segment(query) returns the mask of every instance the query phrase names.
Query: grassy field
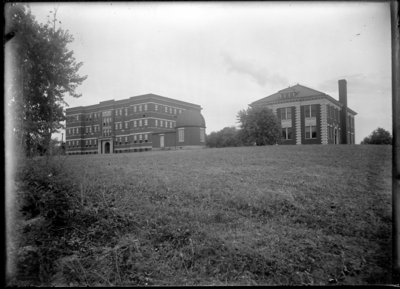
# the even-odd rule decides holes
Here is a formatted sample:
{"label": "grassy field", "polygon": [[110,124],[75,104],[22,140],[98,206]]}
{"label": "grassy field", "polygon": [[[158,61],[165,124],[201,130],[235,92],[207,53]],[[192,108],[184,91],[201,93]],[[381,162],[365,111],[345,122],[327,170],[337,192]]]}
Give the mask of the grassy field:
{"label": "grassy field", "polygon": [[207,149],[192,151],[160,151],[128,154],[67,156],[63,164],[74,189],[74,199],[81,209],[72,212],[68,232],[59,236],[63,254],[59,255],[49,282],[53,285],[289,285],[388,284],[391,280],[391,146],[280,146]]}

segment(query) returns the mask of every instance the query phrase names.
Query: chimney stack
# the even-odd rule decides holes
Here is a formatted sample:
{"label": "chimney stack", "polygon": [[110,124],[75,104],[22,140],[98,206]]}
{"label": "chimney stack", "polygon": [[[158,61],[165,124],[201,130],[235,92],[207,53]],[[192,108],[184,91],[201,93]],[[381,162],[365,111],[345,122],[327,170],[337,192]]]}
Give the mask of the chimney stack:
{"label": "chimney stack", "polygon": [[339,102],[343,104],[341,112],[340,121],[341,119],[341,143],[343,144],[347,144],[349,143],[348,136],[348,127],[347,106],[347,83],[345,79],[343,79],[338,81],[339,85]]}

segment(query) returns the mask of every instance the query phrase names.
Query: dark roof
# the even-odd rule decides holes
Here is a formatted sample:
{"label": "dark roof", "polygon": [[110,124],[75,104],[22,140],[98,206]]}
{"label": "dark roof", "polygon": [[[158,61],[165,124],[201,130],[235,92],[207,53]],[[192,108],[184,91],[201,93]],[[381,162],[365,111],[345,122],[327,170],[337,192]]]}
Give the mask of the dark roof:
{"label": "dark roof", "polygon": [[178,116],[176,124],[176,128],[183,127],[193,126],[198,127],[205,127],[205,122],[204,118],[201,114],[201,113],[196,111],[190,110],[185,110]]}

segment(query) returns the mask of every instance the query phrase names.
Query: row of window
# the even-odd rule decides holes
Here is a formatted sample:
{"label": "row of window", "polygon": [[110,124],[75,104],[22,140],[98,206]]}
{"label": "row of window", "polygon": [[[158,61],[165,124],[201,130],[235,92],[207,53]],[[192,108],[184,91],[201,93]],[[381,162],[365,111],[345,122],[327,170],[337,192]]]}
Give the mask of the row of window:
{"label": "row of window", "polygon": [[[317,137],[317,133],[316,126],[306,126],[305,129],[305,138],[308,139],[316,139]],[[283,128],[282,131],[282,139],[285,140],[292,140],[292,128]]]}
{"label": "row of window", "polygon": [[[316,109],[317,111],[316,105],[305,105],[304,108],[305,117],[316,117]],[[285,108],[281,108],[280,111],[280,118],[283,119],[292,119],[292,107],[287,107]]]}
{"label": "row of window", "polygon": [[[141,144],[144,138],[144,142],[148,142],[148,134],[143,134],[138,135],[133,135],[133,143],[137,143],[139,141]],[[127,144],[130,142],[130,137],[126,136],[124,137],[117,137],[114,144],[119,145],[117,144],[122,145],[124,139],[126,145]],[[85,147],[88,147],[97,146],[97,140],[95,139],[91,140],[85,140]],[[67,145],[69,148],[72,147],[79,147],[79,141],[77,140],[73,140],[75,141],[67,141]]]}
{"label": "row of window", "polygon": [[[137,152],[148,151],[150,150],[151,152],[151,148],[137,148],[139,149],[128,150],[130,149],[120,150],[115,150],[115,153],[132,152]],[[98,152],[97,151],[93,151],[91,152],[70,152],[66,154],[69,155],[73,155],[90,154],[98,154]]]}
{"label": "row of window", "polygon": [[[144,138],[144,142],[148,143],[148,134],[141,134],[139,135],[133,135],[133,143],[137,143],[139,140],[139,143],[142,143]],[[127,144],[130,143],[130,137],[126,136],[124,137],[117,137],[115,140],[115,144],[118,145],[122,145],[124,139],[125,143],[123,144]]]}
{"label": "row of window", "polygon": [[[68,148],[75,147],[80,147],[79,142],[78,140],[74,140],[72,141],[66,141]],[[95,140],[85,140],[85,145],[86,147],[97,146],[97,139],[93,139]]]}
{"label": "row of window", "polygon": [[280,97],[281,99],[286,98],[290,98],[295,96],[295,92],[289,92],[285,93],[281,93]]}
{"label": "row of window", "polygon": [[[166,128],[172,129],[175,128],[176,122],[172,121],[168,121],[158,120],[156,118],[155,123],[155,127]],[[148,120],[146,119],[144,120],[138,120],[133,121],[133,127],[135,128],[137,127],[148,126]],[[120,130],[124,127],[125,129],[129,129],[129,122],[118,122],[120,123],[115,123],[115,128],[116,130]],[[66,130],[68,136],[69,135],[79,134],[79,132],[78,128],[71,128]],[[86,126],[85,129],[85,133],[87,134],[92,133],[92,127],[90,126]],[[93,133],[100,132],[100,128],[99,125],[95,125],[94,127],[93,125]],[[103,126],[109,126],[109,122],[105,122]],[[108,128],[103,130],[109,131],[111,130]]]}
{"label": "row of window", "polygon": [[[178,109],[166,106],[163,106],[155,104],[155,111],[160,111],[166,113],[177,115],[177,114],[181,114],[182,110],[183,109]],[[148,107],[147,103],[142,105],[134,105],[133,107],[133,111],[134,113],[138,112],[147,111]],[[115,111],[115,115],[116,117],[124,115],[127,116],[129,115],[129,108],[122,108],[120,109],[116,109]],[[96,120],[100,118],[101,114],[100,112],[96,113],[89,113],[85,115],[85,120],[87,121],[91,121],[92,117]],[[79,121],[79,115],[72,115],[67,117],[67,122],[75,122]]]}

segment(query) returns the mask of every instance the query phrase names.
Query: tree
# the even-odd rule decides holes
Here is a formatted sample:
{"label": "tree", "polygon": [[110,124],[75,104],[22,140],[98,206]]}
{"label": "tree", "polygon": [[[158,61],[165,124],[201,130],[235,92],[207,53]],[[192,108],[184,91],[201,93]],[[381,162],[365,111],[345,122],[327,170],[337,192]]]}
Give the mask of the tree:
{"label": "tree", "polygon": [[215,147],[219,148],[224,147],[236,147],[241,145],[241,141],[238,136],[238,132],[239,132],[235,126],[230,126],[232,127],[226,127],[221,130],[217,132],[212,132],[211,134],[207,135],[207,141],[206,139],[207,146],[212,148]]}
{"label": "tree", "polygon": [[52,20],[48,20],[47,24],[39,24],[31,13],[30,9],[22,4],[6,4],[6,26],[5,31],[7,35],[12,34],[16,35],[7,42],[5,54],[8,64],[6,87],[6,93],[10,96],[8,106],[12,120],[10,124],[19,143],[24,146],[25,153],[29,155],[33,141],[37,136],[44,137],[51,153],[51,135],[63,126],[59,123],[65,119],[64,106],[68,106],[64,99],[65,94],[75,97],[81,97],[74,91],[88,76],[79,76],[77,72],[83,63],[76,63],[73,52],[68,50],[67,45],[73,41],[73,37],[66,31],[60,28],[56,29],[56,11],[49,11],[54,15]]}
{"label": "tree", "polygon": [[240,137],[245,145],[251,145],[255,144],[258,146],[267,145],[271,145],[275,144],[281,137],[281,125],[279,120],[272,110],[265,107],[258,106],[253,108],[248,108],[247,110],[243,110],[239,111],[237,116],[240,123],[241,130],[239,133]]}
{"label": "tree", "polygon": [[389,131],[387,131],[384,129],[379,127],[371,133],[368,137],[365,137],[361,144],[372,144],[387,145],[392,144],[392,137]]}

